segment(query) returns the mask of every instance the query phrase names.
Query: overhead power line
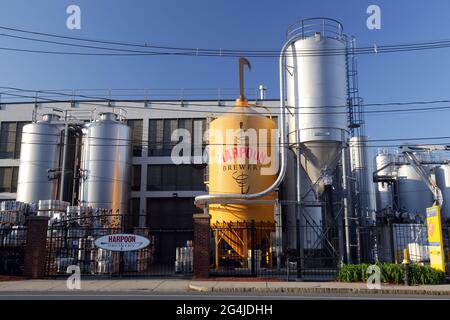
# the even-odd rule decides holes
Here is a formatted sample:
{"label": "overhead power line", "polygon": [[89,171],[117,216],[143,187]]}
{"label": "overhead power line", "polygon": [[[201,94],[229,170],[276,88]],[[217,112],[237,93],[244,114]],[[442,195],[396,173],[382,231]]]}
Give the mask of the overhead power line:
{"label": "overhead power line", "polygon": [[[137,139],[112,138],[108,137],[87,137],[91,140],[96,141],[114,141],[127,143],[122,145],[113,145],[116,146],[128,146],[127,142],[135,143],[139,146],[146,146],[150,145],[155,146],[172,146],[178,143],[176,141],[168,142],[161,142]],[[352,142],[353,146],[361,146],[367,143],[382,142],[390,142],[413,141],[440,140],[450,140],[450,136],[421,137],[398,138],[382,139],[368,139],[362,142]],[[60,134],[29,132],[28,132],[24,134],[48,137],[60,137]],[[194,142],[192,145],[196,146],[203,145],[201,146],[212,145],[240,145],[237,143],[205,143],[199,144]],[[293,144],[288,142],[284,144],[266,142],[268,143],[256,143],[260,146],[268,146],[291,145]],[[43,144],[54,145],[53,141],[49,141],[45,142],[27,142],[27,144]],[[95,146],[111,146],[111,144],[103,144],[101,143],[89,144]],[[16,133],[16,130],[4,130],[1,132],[10,133]],[[439,145],[449,145],[450,143],[435,143]],[[17,142],[11,142],[8,141],[4,143],[7,143],[13,144]],[[321,142],[317,142],[317,146],[320,146]],[[177,128],[181,130],[186,128]]]}
{"label": "overhead power line", "polygon": [[[80,42],[85,42],[101,44],[104,46],[85,45],[77,43],[65,42],[20,36],[13,34],[2,33],[1,36],[36,42],[76,47],[87,49],[116,51],[121,53],[81,52],[41,50],[26,48],[1,47],[0,50],[18,51],[36,53],[71,55],[116,56],[132,56],[165,55],[215,57],[213,56],[228,57],[236,57],[240,56],[269,58],[272,57],[279,57],[279,49],[275,50],[259,50],[225,49],[187,48],[171,46],[164,46],[100,40],[66,36],[29,30],[0,26],[1,29],[18,33],[23,33],[36,36],[62,39]],[[373,46],[356,47],[352,53],[357,54],[371,54],[414,51],[421,50],[440,49],[450,47],[450,40],[436,40],[406,44],[378,45],[375,51]],[[342,49],[309,49],[296,50],[295,53],[287,53],[287,56],[312,56],[335,55],[345,55],[349,53],[346,47]],[[117,46],[138,48],[147,50],[128,49],[117,48]],[[104,45],[110,45],[106,48]],[[151,49],[154,51],[147,51]]]}

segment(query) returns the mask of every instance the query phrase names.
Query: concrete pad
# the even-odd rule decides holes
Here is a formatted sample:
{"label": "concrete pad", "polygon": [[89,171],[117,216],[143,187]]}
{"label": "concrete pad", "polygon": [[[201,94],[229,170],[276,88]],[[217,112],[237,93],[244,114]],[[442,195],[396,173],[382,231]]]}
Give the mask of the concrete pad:
{"label": "concrete pad", "polygon": [[154,288],[154,291],[185,291],[189,289],[189,285],[190,281],[188,280],[173,280],[171,281],[165,281],[161,282],[158,286]]}
{"label": "concrete pad", "polygon": [[[140,279],[126,280],[122,279],[118,280],[84,280],[81,277],[81,291],[99,291],[103,292],[116,291],[134,291],[138,290],[153,291],[188,291],[190,280],[174,280],[152,279]],[[51,291],[56,292],[69,290],[67,287],[66,279],[62,279],[58,280],[34,280],[12,281],[4,282],[0,283],[0,292],[23,291]]]}
{"label": "concrete pad", "polygon": [[83,280],[83,278],[81,278],[81,290],[84,291],[104,291],[106,290],[114,284],[115,280]]}
{"label": "concrete pad", "polygon": [[152,291],[161,284],[165,280],[156,280],[138,279],[130,280],[126,279],[128,280],[117,280],[112,283],[112,284],[105,288],[103,288],[105,292],[106,291],[116,291],[137,290],[145,290]]}
{"label": "concrete pad", "polygon": [[[53,287],[58,285],[58,282],[55,282],[55,280],[25,280],[21,281],[9,281],[1,284],[0,291],[29,291],[33,290],[38,291],[45,291],[49,290]],[[64,285],[65,287],[65,280]]]}
{"label": "concrete pad", "polygon": [[191,281],[189,284],[189,289],[191,290],[203,292],[211,291],[211,289],[219,282],[217,281]]}
{"label": "concrete pad", "polygon": [[235,281],[231,282],[225,281],[219,281],[215,284],[214,288],[266,288],[267,286],[267,282],[241,282]]}
{"label": "concrete pad", "polygon": [[320,283],[316,283],[298,282],[267,282],[267,288],[306,288],[304,287],[313,288],[320,288]]}

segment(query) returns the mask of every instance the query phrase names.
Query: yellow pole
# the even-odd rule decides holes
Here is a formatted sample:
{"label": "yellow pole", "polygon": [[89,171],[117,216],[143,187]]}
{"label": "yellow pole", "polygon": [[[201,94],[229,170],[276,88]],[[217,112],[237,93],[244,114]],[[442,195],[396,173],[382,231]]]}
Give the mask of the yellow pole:
{"label": "yellow pole", "polygon": [[407,248],[405,247],[403,251],[403,259],[402,264],[409,264],[409,253]]}

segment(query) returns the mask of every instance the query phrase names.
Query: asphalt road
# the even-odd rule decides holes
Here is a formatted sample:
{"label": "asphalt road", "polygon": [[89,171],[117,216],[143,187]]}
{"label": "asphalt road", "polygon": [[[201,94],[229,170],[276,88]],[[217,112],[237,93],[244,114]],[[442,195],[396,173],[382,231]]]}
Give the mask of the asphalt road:
{"label": "asphalt road", "polygon": [[34,292],[9,292],[0,294],[0,300],[450,300],[450,296],[428,295],[383,295],[379,294],[369,295],[357,295],[315,294],[301,295],[293,293],[274,294],[256,293],[241,294],[229,293],[180,292],[155,292],[129,291],[125,293],[122,291],[103,293],[105,292],[53,292],[49,293],[45,292]]}

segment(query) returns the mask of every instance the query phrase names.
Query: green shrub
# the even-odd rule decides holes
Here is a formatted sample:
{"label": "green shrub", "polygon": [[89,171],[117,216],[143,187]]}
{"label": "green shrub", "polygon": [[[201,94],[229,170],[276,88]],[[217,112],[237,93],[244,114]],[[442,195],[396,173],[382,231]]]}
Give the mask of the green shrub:
{"label": "green shrub", "polygon": [[[445,273],[432,268],[428,266],[424,266],[415,264],[411,264],[410,282],[414,285],[425,284],[442,284],[445,280]],[[345,264],[340,269],[338,273],[338,281],[345,282],[366,282],[368,277],[367,270],[370,264]],[[379,266],[381,271],[381,282],[395,284],[403,284],[403,267],[401,264],[383,263],[378,263],[377,266]]]}

